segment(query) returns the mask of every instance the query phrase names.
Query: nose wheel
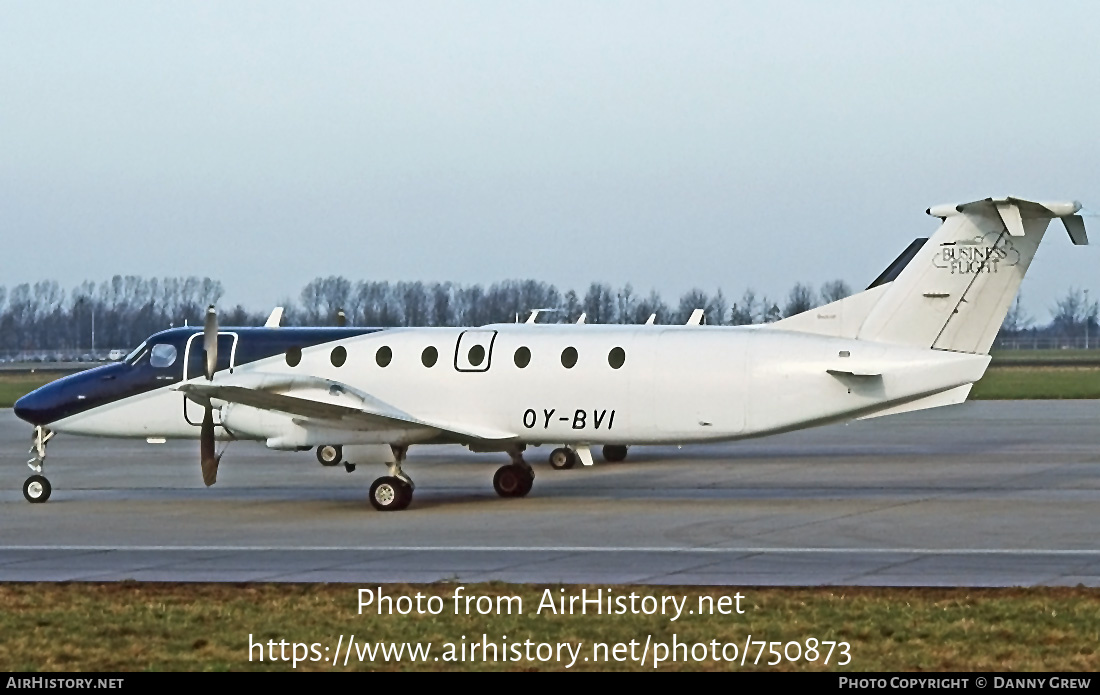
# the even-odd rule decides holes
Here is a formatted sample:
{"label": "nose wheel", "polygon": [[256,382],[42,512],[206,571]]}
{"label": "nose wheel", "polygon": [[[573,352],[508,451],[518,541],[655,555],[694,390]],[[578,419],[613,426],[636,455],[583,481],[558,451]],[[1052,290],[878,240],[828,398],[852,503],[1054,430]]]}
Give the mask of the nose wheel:
{"label": "nose wheel", "polygon": [[31,503],[44,503],[49,499],[52,489],[48,479],[40,475],[32,475],[26,479],[23,485],[23,494],[26,500]]}

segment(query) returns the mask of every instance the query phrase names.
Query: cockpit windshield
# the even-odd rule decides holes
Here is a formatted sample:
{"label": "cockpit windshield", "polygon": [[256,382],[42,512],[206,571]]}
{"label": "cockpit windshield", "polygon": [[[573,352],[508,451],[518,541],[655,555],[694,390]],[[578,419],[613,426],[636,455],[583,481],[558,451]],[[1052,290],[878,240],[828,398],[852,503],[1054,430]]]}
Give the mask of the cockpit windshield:
{"label": "cockpit windshield", "polygon": [[137,347],[131,353],[124,358],[123,362],[130,365],[135,364],[145,351],[147,347],[147,342],[143,342]]}

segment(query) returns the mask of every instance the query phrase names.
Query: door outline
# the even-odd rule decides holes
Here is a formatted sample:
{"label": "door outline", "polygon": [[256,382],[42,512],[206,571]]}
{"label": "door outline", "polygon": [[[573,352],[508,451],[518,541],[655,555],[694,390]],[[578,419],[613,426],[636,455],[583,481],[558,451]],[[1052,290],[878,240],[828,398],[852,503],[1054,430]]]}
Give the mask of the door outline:
{"label": "door outline", "polygon": [[[204,412],[200,406],[185,396],[184,401],[184,418],[187,423],[196,426],[201,426]],[[185,346],[182,375],[184,382],[204,375],[200,374],[192,375],[188,373],[193,342],[204,337],[204,333],[198,332],[191,335],[188,339]],[[237,332],[227,331],[218,333],[219,338],[223,336],[231,336],[232,340],[230,349],[228,370],[232,373],[235,366],[235,359],[239,336]],[[220,425],[220,410],[214,410],[214,425]],[[201,343],[197,350],[202,351]]]}
{"label": "door outline", "polygon": [[[457,372],[477,373],[489,371],[497,332],[496,330],[471,329],[462,332],[457,340],[454,358],[454,366]],[[486,354],[483,366],[474,366],[469,363],[466,351],[474,344],[486,346]],[[464,340],[468,335],[472,338],[464,344]]]}

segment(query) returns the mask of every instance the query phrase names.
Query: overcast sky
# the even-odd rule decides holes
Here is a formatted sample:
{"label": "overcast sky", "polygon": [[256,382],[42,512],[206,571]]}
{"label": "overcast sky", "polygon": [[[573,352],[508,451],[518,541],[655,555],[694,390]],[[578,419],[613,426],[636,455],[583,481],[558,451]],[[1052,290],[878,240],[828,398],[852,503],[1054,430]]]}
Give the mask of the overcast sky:
{"label": "overcast sky", "polygon": [[[1100,2],[565,2],[58,2],[0,2],[0,285],[55,278],[66,287],[116,274],[207,275],[223,280],[227,301],[260,309],[293,295],[314,276],[340,274],[355,279],[489,282],[531,277],[582,290],[592,279],[661,291],[669,301],[694,286],[738,297],[747,286],[777,298],[798,281],[820,284],[836,277],[862,288],[915,237],[932,234],[939,222],[923,213],[928,205],[1010,194],[1035,199],[1077,199],[1100,211]],[[1025,306],[1040,319],[1070,284],[1100,292],[1098,247],[1074,248],[1056,223],[1022,287]],[[1100,243],[1100,217],[1089,232]]]}

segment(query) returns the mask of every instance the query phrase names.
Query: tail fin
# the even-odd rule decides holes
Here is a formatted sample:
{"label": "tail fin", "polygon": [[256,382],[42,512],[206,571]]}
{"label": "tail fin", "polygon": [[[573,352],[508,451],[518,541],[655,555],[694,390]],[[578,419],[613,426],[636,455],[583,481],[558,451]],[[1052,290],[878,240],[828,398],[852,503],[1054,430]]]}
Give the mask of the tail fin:
{"label": "tail fin", "polygon": [[774,324],[778,328],[851,337],[867,340],[981,354],[988,352],[1051,219],[1061,218],[1074,244],[1087,244],[1080,203],[1038,203],[1015,198],[989,199],[964,204],[937,206],[926,212],[943,220],[941,228],[922,246],[906,249],[909,256],[897,276],[872,285],[867,291]]}

